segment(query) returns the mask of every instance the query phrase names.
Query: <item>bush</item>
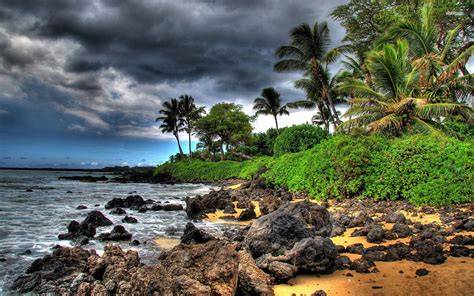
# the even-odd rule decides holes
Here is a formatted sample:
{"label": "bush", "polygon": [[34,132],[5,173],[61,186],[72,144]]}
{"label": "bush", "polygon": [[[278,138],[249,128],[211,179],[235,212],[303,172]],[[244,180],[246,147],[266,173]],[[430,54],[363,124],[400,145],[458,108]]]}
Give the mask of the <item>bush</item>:
{"label": "bush", "polygon": [[168,162],[158,166],[155,170],[155,174],[169,174],[177,180],[182,182],[215,181],[224,180],[234,178],[249,179],[264,166],[270,159],[270,157],[261,157],[241,162],[225,160],[225,161],[214,162],[198,160],[184,160],[171,163]]}
{"label": "bush", "polygon": [[319,127],[307,124],[303,124],[287,128],[275,139],[273,151],[275,156],[279,156],[288,153],[293,153],[303,151],[309,149],[319,143],[324,139],[328,137],[328,133]]}
{"label": "bush", "polygon": [[415,204],[447,205],[455,203],[472,202],[474,198],[474,174],[473,141],[460,141],[453,138],[440,138],[420,135],[391,140],[375,136],[355,136],[337,135],[324,141],[307,151],[283,155],[268,163],[269,170],[263,175],[268,182],[277,186],[285,187],[292,191],[304,191],[317,199],[359,197],[382,199],[405,199]]}
{"label": "bush", "polygon": [[310,150],[294,154],[283,155],[269,165],[270,169],[264,176],[272,183],[276,185],[288,187],[289,191],[305,191],[314,197],[322,199],[327,198],[341,198],[352,197],[358,195],[363,191],[365,183],[364,180],[367,169],[370,164],[372,155],[383,148],[386,140],[380,137],[368,137],[364,136],[356,137],[344,135],[337,135],[322,142]]}
{"label": "bush", "polygon": [[377,154],[374,158],[372,166],[368,175],[366,195],[378,199],[406,199],[415,204],[424,204],[445,205],[455,203],[471,202],[474,198],[474,158],[472,141],[464,142],[451,138],[417,135],[395,140],[389,148],[381,153]]}
{"label": "bush", "polygon": [[376,136],[358,136],[358,137],[343,135],[339,135],[323,142],[314,148],[311,164],[305,172],[309,179],[309,193],[318,198],[348,198],[360,195],[365,190],[365,179],[373,157],[386,146],[386,139]]}

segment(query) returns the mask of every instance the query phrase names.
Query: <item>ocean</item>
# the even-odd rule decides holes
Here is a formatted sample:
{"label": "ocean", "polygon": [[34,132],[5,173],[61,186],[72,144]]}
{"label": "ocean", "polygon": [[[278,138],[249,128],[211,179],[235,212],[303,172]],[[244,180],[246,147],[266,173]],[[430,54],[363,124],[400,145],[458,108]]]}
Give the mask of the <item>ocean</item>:
{"label": "ocean", "polygon": [[[138,194],[145,199],[152,199],[157,201],[184,204],[184,197],[208,193],[212,189],[209,185],[199,184],[179,184],[175,185],[134,183],[87,183],[76,181],[58,180],[59,176],[93,175],[100,176],[105,174],[83,172],[0,170],[0,295],[6,294],[14,279],[23,274],[32,261],[45,255],[56,245],[71,246],[70,241],[58,240],[57,234],[67,232],[67,224],[72,220],[82,221],[91,210],[99,210],[116,224],[120,224],[133,234],[133,238],[141,242],[140,246],[130,246],[128,242],[118,243],[123,249],[137,249],[144,263],[152,263],[157,254],[162,250],[153,242],[155,238],[164,236],[179,238],[188,220],[185,211],[150,211],[143,213],[125,208],[126,212],[139,220],[137,224],[120,223],[123,216],[109,214],[110,210],[104,208],[105,204],[114,197],[124,198],[130,194]],[[84,248],[89,249],[96,249],[100,254],[103,249],[104,243],[92,239]],[[219,227],[214,224],[203,222],[198,222],[198,226],[210,229]],[[97,228],[97,234],[111,230],[113,226]],[[171,236],[166,234],[166,229],[176,229],[176,233]],[[85,205],[88,209],[81,210],[75,209],[80,205]]]}

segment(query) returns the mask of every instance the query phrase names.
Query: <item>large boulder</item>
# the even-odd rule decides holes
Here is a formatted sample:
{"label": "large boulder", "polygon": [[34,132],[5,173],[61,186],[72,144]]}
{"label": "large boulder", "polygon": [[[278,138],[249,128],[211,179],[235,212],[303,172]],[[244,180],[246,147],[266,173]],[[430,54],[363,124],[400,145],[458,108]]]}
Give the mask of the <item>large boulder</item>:
{"label": "large boulder", "polygon": [[293,247],[295,243],[303,239],[317,235],[328,236],[331,234],[331,228],[330,215],[326,208],[310,202],[287,203],[277,210],[269,214],[262,216],[253,222],[244,241],[245,246],[255,258],[268,253],[275,255],[280,255]]}
{"label": "large boulder", "polygon": [[271,278],[264,272],[258,268],[254,260],[250,254],[244,250],[239,251],[238,283],[237,290],[237,295],[246,296],[252,296],[256,295],[267,296],[273,296],[274,294],[273,289],[271,285]]}
{"label": "large boulder", "polygon": [[211,235],[200,229],[196,227],[193,223],[189,222],[188,222],[186,226],[183,234],[181,238],[181,243],[185,244],[198,243],[205,243],[215,238],[211,236]]}
{"label": "large boulder", "polygon": [[238,276],[239,256],[235,249],[235,245],[219,240],[212,240],[202,244],[193,244],[191,245],[181,244],[168,251],[163,252],[159,257],[159,261],[170,274],[174,277],[180,277],[184,276],[198,282],[203,286],[207,286],[211,291],[210,295],[234,295],[237,287]]}
{"label": "large boulder", "polygon": [[187,197],[185,201],[186,203],[186,212],[189,219],[195,219],[204,218],[207,213],[215,212],[217,210],[223,210],[227,207],[233,206],[229,190],[221,190],[217,191],[211,191],[210,193],[203,195],[198,195],[194,197]]}
{"label": "large boulder", "polygon": [[91,251],[84,250],[78,247],[72,248],[57,247],[51,255],[47,255],[42,258],[35,260],[27,270],[25,275],[21,276],[15,280],[11,288],[19,293],[26,293],[31,292],[37,294],[48,294],[67,295],[69,291],[69,285],[63,285],[63,279],[66,278],[72,280],[78,275],[86,270],[88,257],[95,253]]}
{"label": "large boulder", "polygon": [[327,274],[331,273],[335,270],[338,253],[334,244],[329,238],[316,237],[314,238],[307,238],[300,241],[295,244],[294,247],[285,254],[285,260],[297,267],[299,272],[305,272],[321,274]]}

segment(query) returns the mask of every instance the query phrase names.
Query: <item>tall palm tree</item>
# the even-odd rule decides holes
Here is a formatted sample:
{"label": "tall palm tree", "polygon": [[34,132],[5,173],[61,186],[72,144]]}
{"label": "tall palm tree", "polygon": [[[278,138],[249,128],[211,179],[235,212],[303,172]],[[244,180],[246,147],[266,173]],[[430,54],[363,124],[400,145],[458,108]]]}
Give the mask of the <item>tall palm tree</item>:
{"label": "tall palm tree", "polygon": [[204,107],[197,107],[192,96],[186,95],[181,95],[179,103],[179,114],[184,125],[184,129],[188,134],[188,140],[189,156],[191,159],[192,155],[191,140],[191,136],[194,130],[194,126],[196,121],[201,118],[205,111]]}
{"label": "tall palm tree", "polygon": [[274,67],[275,71],[293,71],[298,70],[305,71],[305,75],[310,74],[311,79],[319,80],[320,88],[321,86],[320,94],[332,113],[336,124],[341,123],[335,108],[334,102],[329,90],[329,86],[324,82],[324,72],[329,64],[335,61],[341,52],[339,48],[329,49],[330,38],[328,26],[326,22],[316,22],[312,28],[306,23],[304,23],[290,31],[291,40],[291,44],[282,46],[277,50],[276,54],[281,60],[276,63]]}
{"label": "tall palm tree", "polygon": [[386,133],[399,136],[403,131],[410,131],[419,130],[437,133],[442,131],[441,119],[453,113],[459,114],[470,120],[472,112],[466,105],[455,102],[435,102],[430,98],[431,93],[426,91],[420,70],[415,63],[410,62],[408,41],[404,40],[398,40],[395,45],[387,44],[380,50],[369,52],[366,63],[366,67],[372,78],[372,84],[369,85],[361,79],[349,78],[341,83],[340,90],[351,92],[356,96],[349,100],[350,107],[345,116],[355,116],[350,120],[344,122],[342,126],[353,126],[366,128],[369,133]]}
{"label": "tall palm tree", "polygon": [[[309,73],[309,77],[302,78],[296,81],[295,82],[295,87],[304,90],[306,94],[306,99],[296,101],[288,104],[288,107],[293,108],[302,108],[311,109],[316,107],[318,111],[314,118],[313,122],[319,125],[323,125],[325,130],[329,132],[329,126],[331,122],[337,128],[337,121],[324,99],[322,83],[327,87],[326,91],[334,98],[338,98],[339,95],[336,91],[337,76],[331,76],[328,70],[326,68],[322,73],[322,81],[319,79],[314,79],[313,73]],[[336,116],[339,116],[339,111],[336,111]]]}
{"label": "tall palm tree", "polygon": [[163,108],[158,112],[162,115],[158,117],[157,116],[156,121],[160,121],[162,122],[160,126],[162,133],[172,133],[176,139],[179,150],[180,156],[184,155],[180,142],[179,137],[179,132],[183,130],[183,122],[180,116],[180,105],[178,100],[173,97],[170,101],[166,101],[162,104]]}
{"label": "tall palm tree", "polygon": [[280,115],[290,115],[287,109],[287,105],[282,105],[281,103],[280,94],[273,88],[264,88],[261,93],[261,97],[256,98],[254,101],[254,105],[253,109],[256,110],[256,115],[271,115],[274,117],[277,133],[279,133],[279,130],[277,116]]}

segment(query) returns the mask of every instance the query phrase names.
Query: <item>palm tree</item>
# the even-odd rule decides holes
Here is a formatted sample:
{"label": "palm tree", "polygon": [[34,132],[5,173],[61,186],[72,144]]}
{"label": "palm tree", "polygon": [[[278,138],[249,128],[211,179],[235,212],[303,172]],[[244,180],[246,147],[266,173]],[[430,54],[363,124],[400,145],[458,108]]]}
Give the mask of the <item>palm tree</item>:
{"label": "palm tree", "polygon": [[179,150],[180,156],[184,155],[180,142],[179,137],[179,132],[183,130],[183,122],[180,116],[180,105],[177,99],[173,98],[169,101],[165,101],[162,106],[164,107],[158,112],[162,115],[158,117],[157,116],[156,121],[161,121],[162,123],[160,126],[162,133],[172,133],[176,138]]}
{"label": "palm tree", "polygon": [[[467,62],[474,52],[474,46],[471,41],[457,49],[454,41],[459,33],[460,25],[445,33],[439,31],[433,16],[434,12],[433,3],[429,1],[423,5],[419,13],[419,18],[403,20],[392,27],[381,41],[394,40],[398,38],[402,38],[407,39],[410,45],[410,56],[412,57],[414,67],[419,71],[420,79],[420,84],[423,92],[429,93],[431,100],[435,100],[447,102],[453,102],[465,100],[470,96],[473,90],[472,77],[469,73],[466,67]],[[464,75],[460,76],[459,69]]]}
{"label": "palm tree", "polygon": [[181,95],[179,103],[179,115],[182,121],[184,126],[184,130],[188,133],[188,140],[189,156],[191,159],[192,155],[191,140],[191,136],[194,130],[194,126],[196,121],[201,118],[205,111],[204,107],[197,107],[192,96],[186,95]]}
{"label": "palm tree", "polygon": [[387,44],[380,50],[369,52],[367,57],[366,66],[372,79],[371,85],[359,79],[349,78],[342,82],[340,88],[343,91],[351,92],[356,96],[349,100],[350,107],[345,116],[354,116],[354,118],[344,122],[342,126],[354,126],[366,128],[369,133],[387,133],[393,135],[399,135],[404,131],[420,130],[437,133],[442,131],[441,119],[453,113],[461,114],[468,121],[471,117],[471,109],[465,105],[454,102],[436,102],[431,99],[432,92],[426,90],[426,86],[421,77],[421,72],[415,63],[411,63],[409,57],[409,48],[407,40],[398,40],[395,45]]}
{"label": "palm tree", "polygon": [[[295,87],[304,90],[306,94],[306,99],[296,101],[288,104],[288,107],[293,108],[302,108],[311,109],[316,107],[318,111],[314,118],[313,123],[319,125],[323,125],[325,130],[329,132],[329,126],[331,121],[336,128],[337,126],[337,119],[330,110],[324,99],[324,95],[322,93],[323,89],[322,84],[326,85],[326,91],[334,98],[338,98],[339,95],[336,91],[336,84],[338,76],[331,77],[329,72],[326,68],[322,73],[322,81],[319,79],[314,79],[313,73],[309,73],[310,78],[305,77],[295,81]],[[336,116],[339,116],[339,111],[336,111]]]}
{"label": "palm tree", "polygon": [[256,115],[271,115],[274,117],[277,133],[279,133],[279,130],[277,116],[280,115],[290,115],[287,109],[287,105],[281,105],[280,94],[273,88],[264,88],[261,93],[261,97],[254,99],[254,105],[253,109],[256,110]]}
{"label": "palm tree", "polygon": [[320,89],[320,94],[331,111],[337,125],[341,122],[336,111],[333,99],[330,93],[329,88],[324,78],[324,72],[329,64],[335,61],[341,52],[340,48],[329,49],[330,38],[328,26],[326,22],[316,22],[312,29],[306,22],[290,31],[291,40],[291,44],[282,46],[277,50],[276,54],[281,60],[275,64],[274,69],[277,71],[293,71],[298,70],[305,71],[305,75],[310,74],[311,78],[319,81]]}

